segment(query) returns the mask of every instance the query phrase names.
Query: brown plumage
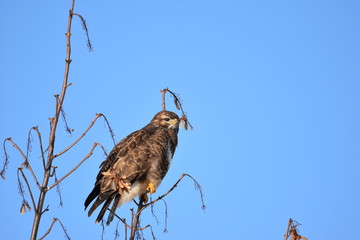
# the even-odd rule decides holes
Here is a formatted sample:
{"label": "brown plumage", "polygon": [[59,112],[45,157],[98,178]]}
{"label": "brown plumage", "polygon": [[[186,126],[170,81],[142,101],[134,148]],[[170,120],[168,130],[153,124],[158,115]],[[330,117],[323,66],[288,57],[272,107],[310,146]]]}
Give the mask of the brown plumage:
{"label": "brown plumage", "polygon": [[168,111],[161,111],[154,116],[150,123],[143,128],[132,133],[123,139],[114,147],[105,161],[100,166],[100,170],[96,178],[95,186],[85,201],[85,210],[92,201],[96,198],[88,213],[89,217],[98,206],[104,203],[96,220],[97,223],[101,221],[108,207],[112,204],[111,210],[107,220],[108,225],[113,219],[116,208],[133,199],[137,196],[145,196],[148,192],[152,194],[160,184],[168,170],[177,145],[177,135],[179,128],[179,118],[175,113]]}

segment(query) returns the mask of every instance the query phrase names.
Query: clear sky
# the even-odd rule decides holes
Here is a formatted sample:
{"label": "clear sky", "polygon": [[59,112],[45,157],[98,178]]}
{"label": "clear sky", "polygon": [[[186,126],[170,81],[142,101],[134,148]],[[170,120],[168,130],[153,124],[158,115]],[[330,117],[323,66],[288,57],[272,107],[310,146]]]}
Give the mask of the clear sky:
{"label": "clear sky", "polygon": [[[161,201],[155,208],[159,224],[147,209],[142,216],[142,225],[151,224],[157,239],[283,239],[288,219],[292,218],[301,223],[300,233],[309,239],[354,239],[359,225],[360,203],[360,150],[360,58],[360,2],[356,0],[269,0],[263,1],[223,0],[84,1],[78,0],[74,10],[87,20],[94,51],[89,53],[86,47],[86,38],[78,19],[74,19],[72,41],[72,60],[68,91],[64,106],[69,126],[75,129],[72,137],[65,133],[63,123],[59,125],[55,152],[59,152],[77,138],[87,127],[98,112],[106,115],[119,141],[128,134],[146,125],[161,108],[161,89],[168,87],[179,94],[194,130],[179,132],[179,144],[170,170],[154,197],[166,192],[184,172],[191,174],[203,187],[207,209],[202,211],[199,195],[190,179],[184,179],[176,190],[165,199],[168,207],[167,233],[163,233],[165,225],[164,205]],[[31,127],[38,126],[46,143],[49,130],[48,118],[54,115],[54,95],[60,92],[65,62],[65,36],[68,12],[72,1],[13,1],[0,2],[0,21],[1,29],[0,48],[1,84],[0,93],[1,111],[0,140],[10,137],[22,148],[26,149],[27,133]],[[105,158],[100,149],[72,175],[61,184],[63,207],[58,207],[59,199],[55,191],[49,192],[46,203],[51,210],[44,214],[39,236],[43,235],[54,217],[61,219],[72,239],[100,239],[102,228],[83,209],[83,202],[93,186],[99,165]],[[4,181],[0,179],[1,239],[29,239],[34,213],[20,214],[21,198],[18,193],[15,172],[23,160],[10,144],[6,144],[11,161]],[[71,151],[54,162],[58,169],[58,179],[74,166],[89,152],[93,142],[100,142],[109,152],[114,145],[103,121],[99,120],[84,140]],[[30,161],[41,180],[41,161],[35,134],[34,141]],[[47,239],[63,239],[64,234],[57,223]],[[130,220],[130,208],[135,206],[130,203],[116,210],[118,214]],[[116,226],[116,222],[105,229],[104,239],[113,239]],[[144,230],[145,238],[151,239],[150,231]],[[169,110],[177,110],[168,102]]]}

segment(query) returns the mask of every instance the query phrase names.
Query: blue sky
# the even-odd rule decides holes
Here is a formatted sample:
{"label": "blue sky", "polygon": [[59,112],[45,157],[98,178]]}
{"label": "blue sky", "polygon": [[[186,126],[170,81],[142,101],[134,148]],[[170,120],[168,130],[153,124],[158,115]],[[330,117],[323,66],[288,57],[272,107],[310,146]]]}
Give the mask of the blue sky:
{"label": "blue sky", "polygon": [[[207,209],[202,211],[199,195],[190,179],[185,179],[173,193],[166,198],[168,209],[168,233],[164,233],[164,208],[161,202],[155,206],[159,226],[148,210],[142,216],[142,224],[152,224],[156,239],[283,239],[288,219],[292,218],[303,224],[299,232],[309,239],[352,239],[358,226],[360,210],[359,170],[360,118],[359,110],[360,96],[360,36],[359,1],[279,1],[207,0],[161,1],[77,1],[74,10],[87,20],[94,51],[89,53],[86,48],[86,38],[78,19],[74,19],[72,41],[72,60],[68,91],[64,106],[70,127],[76,129],[71,137],[65,133],[63,124],[59,125],[55,152],[59,152],[84,131],[97,113],[105,113],[115,133],[117,141],[148,123],[155,113],[161,110],[161,96],[159,90],[168,87],[179,94],[194,130],[179,132],[179,144],[170,170],[154,197],[166,192],[184,172],[191,174],[203,187]],[[70,1],[2,1],[0,18],[2,33],[0,48],[1,79],[0,98],[2,115],[0,133],[1,140],[10,137],[22,148],[26,148],[27,133],[31,127],[38,126],[46,143],[49,129],[48,118],[54,115],[54,94],[60,93],[65,61],[65,35]],[[38,236],[43,235],[54,217],[59,218],[67,229],[72,239],[100,239],[102,227],[94,223],[95,217],[88,218],[82,204],[92,188],[99,165],[105,158],[100,150],[96,150],[90,159],[61,184],[64,207],[58,207],[59,199],[55,191],[49,193],[46,203],[50,209],[44,216]],[[18,193],[16,182],[16,170],[21,163],[21,156],[7,143],[10,162],[5,181],[1,180],[1,234],[4,239],[27,239],[30,235],[33,213],[20,214],[21,198]],[[113,144],[103,120],[99,120],[83,141],[70,152],[54,162],[58,169],[58,177],[64,175],[86,155],[94,142],[99,142],[110,152]],[[35,134],[30,161],[41,180],[41,161]],[[64,234],[56,224],[47,239],[62,239]],[[118,214],[130,220],[131,203],[118,209]],[[105,229],[105,239],[113,239],[115,223]],[[151,239],[150,231],[144,231],[145,237]],[[169,110],[177,111],[169,102]]]}

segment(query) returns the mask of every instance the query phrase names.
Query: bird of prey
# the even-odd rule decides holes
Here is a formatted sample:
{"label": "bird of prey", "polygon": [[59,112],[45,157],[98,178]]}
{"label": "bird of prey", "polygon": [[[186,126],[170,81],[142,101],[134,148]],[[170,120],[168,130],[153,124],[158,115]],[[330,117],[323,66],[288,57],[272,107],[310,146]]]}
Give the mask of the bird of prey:
{"label": "bird of prey", "polygon": [[96,178],[95,186],[85,201],[85,210],[93,200],[96,199],[88,213],[89,217],[98,206],[104,203],[95,222],[100,222],[111,203],[113,203],[106,223],[108,226],[113,219],[116,208],[133,199],[138,196],[142,197],[145,202],[148,200],[147,193],[154,193],[168,171],[178,142],[177,137],[180,122],[179,118],[175,113],[168,111],[161,111],[154,116],[150,123],[143,128],[130,134],[119,142],[112,150],[105,161],[102,162],[99,168],[101,168]]}

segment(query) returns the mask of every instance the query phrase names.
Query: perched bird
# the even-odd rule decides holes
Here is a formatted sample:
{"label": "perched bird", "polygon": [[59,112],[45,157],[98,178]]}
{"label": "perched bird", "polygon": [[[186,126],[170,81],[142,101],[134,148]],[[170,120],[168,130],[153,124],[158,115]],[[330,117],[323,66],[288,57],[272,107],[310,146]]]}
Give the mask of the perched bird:
{"label": "perched bird", "polygon": [[154,116],[150,123],[143,128],[130,134],[119,142],[112,150],[105,161],[102,162],[99,168],[101,168],[96,178],[95,186],[85,201],[85,210],[92,201],[96,198],[87,215],[90,216],[98,206],[104,203],[95,222],[100,222],[111,203],[112,205],[107,221],[108,226],[113,219],[116,208],[133,199],[138,196],[142,197],[146,201],[148,200],[147,193],[154,193],[168,171],[178,142],[177,135],[179,128],[179,118],[175,113],[168,111],[161,111]]}

